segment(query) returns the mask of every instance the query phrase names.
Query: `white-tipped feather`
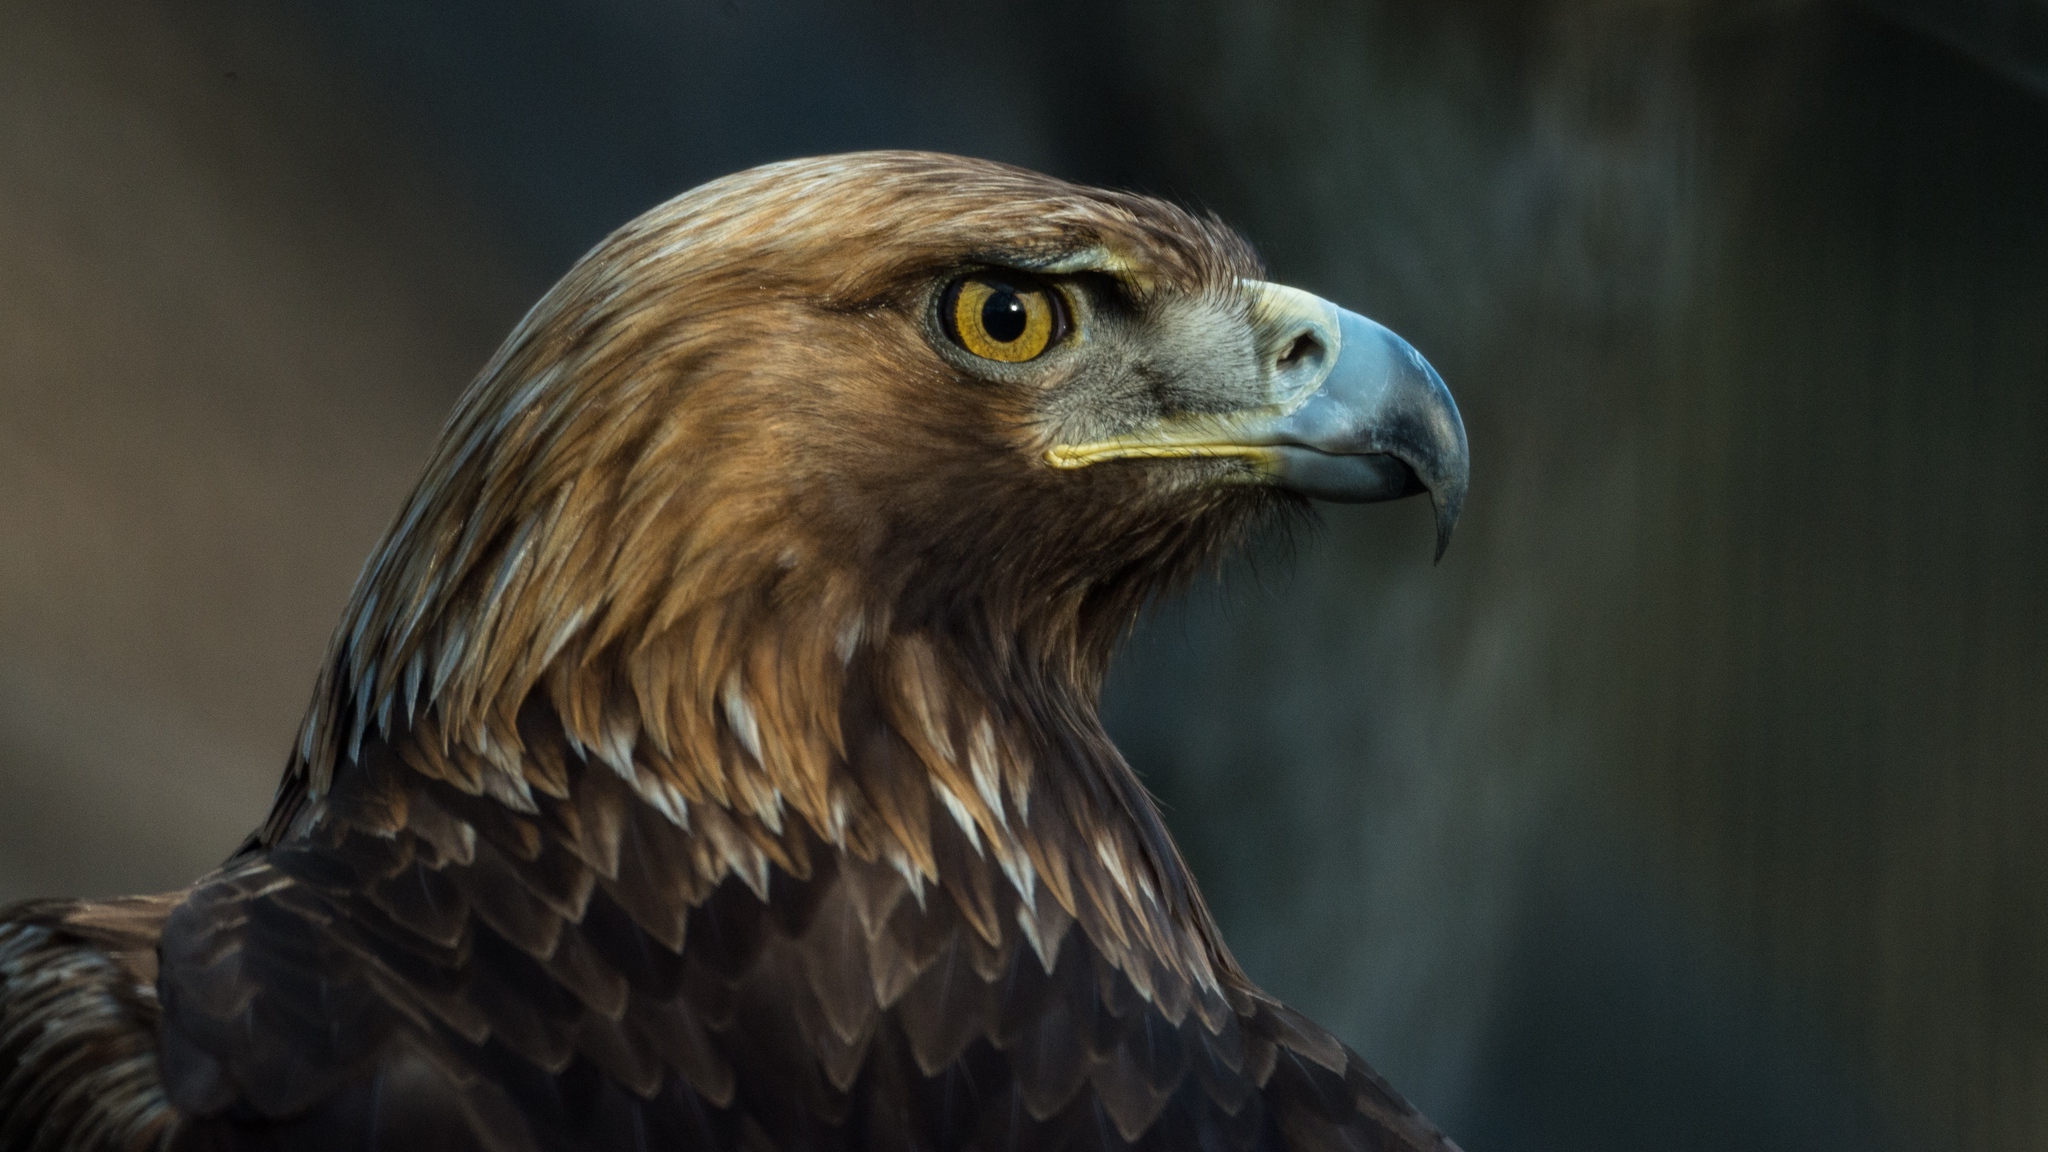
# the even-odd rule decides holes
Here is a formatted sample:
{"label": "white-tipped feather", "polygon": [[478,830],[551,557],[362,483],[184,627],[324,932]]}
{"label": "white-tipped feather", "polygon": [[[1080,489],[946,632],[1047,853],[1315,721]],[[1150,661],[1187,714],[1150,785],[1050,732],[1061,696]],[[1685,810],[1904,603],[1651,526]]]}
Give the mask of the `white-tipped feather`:
{"label": "white-tipped feather", "polygon": [[523,776],[507,772],[501,769],[480,773],[484,794],[513,810],[528,815],[538,814],[539,809]]}
{"label": "white-tipped feather", "polygon": [[1137,891],[1126,869],[1122,851],[1111,835],[1105,834],[1098,836],[1095,841],[1097,856],[1127,900],[1135,904],[1138,899]]}
{"label": "white-tipped feather", "polygon": [[864,635],[865,619],[863,613],[855,612],[840,628],[835,639],[835,651],[843,667],[850,664],[860,645]]}
{"label": "white-tipped feather", "polygon": [[1022,898],[1025,906],[1033,905],[1035,893],[1036,869],[1028,854],[1016,840],[1014,836],[1007,835],[1000,837],[991,837],[991,847],[1001,869]]}
{"label": "white-tipped feather", "polygon": [[931,787],[968,840],[978,856],[983,852],[975,820],[963,801],[951,788],[934,776],[931,780]]}
{"label": "white-tipped feather", "polygon": [[1029,905],[1020,905],[1016,914],[1016,920],[1027,941],[1040,961],[1046,974],[1051,975],[1055,968],[1056,956],[1049,948],[1042,935],[1038,917]]}
{"label": "white-tipped feather", "polygon": [[690,829],[688,800],[671,784],[650,773],[641,772],[630,779],[638,794],[672,823],[686,831]]}
{"label": "white-tipped feather", "polygon": [[728,674],[721,691],[721,699],[728,722],[738,740],[758,765],[763,763],[759,725],[753,709],[747,700],[738,672]]}
{"label": "white-tipped feather", "polygon": [[[359,690],[352,712],[352,725],[347,750],[347,761],[353,764],[359,760],[360,748],[370,722],[370,697]],[[363,678],[364,682],[374,682],[377,665],[373,659]]]}
{"label": "white-tipped feather", "polygon": [[430,697],[436,700],[442,699],[446,685],[464,659],[468,635],[462,619],[458,616],[449,620],[444,626],[435,660]]}
{"label": "white-tipped feather", "polygon": [[1003,823],[1005,819],[998,764],[998,751],[993,727],[987,718],[983,717],[975,724],[968,743],[967,760],[977,792],[997,823]]}
{"label": "white-tipped feather", "polygon": [[415,648],[407,662],[404,680],[404,690],[407,724],[410,728],[416,721],[416,711],[420,689],[424,675],[424,658],[421,649]]}
{"label": "white-tipped feather", "polygon": [[923,872],[901,847],[892,842],[885,849],[885,855],[890,866],[895,869],[905,882],[920,909],[925,908],[925,876]]}

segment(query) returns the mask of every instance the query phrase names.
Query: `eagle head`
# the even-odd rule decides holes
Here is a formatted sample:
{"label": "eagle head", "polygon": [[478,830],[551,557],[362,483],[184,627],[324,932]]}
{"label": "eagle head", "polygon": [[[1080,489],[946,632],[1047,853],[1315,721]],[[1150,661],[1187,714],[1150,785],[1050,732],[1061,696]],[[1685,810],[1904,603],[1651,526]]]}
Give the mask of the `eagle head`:
{"label": "eagle head", "polygon": [[[1220,222],[1141,195],[1086,188],[1002,164],[923,153],[877,152],[775,163],[699,186],[609,235],[531,310],[459,402],[420,485],[369,562],[338,632],[268,837],[279,836],[369,739],[402,746],[415,768],[522,808],[565,785],[540,728],[611,767],[682,825],[694,809],[738,812],[778,835],[788,808],[845,850],[935,878],[916,820],[890,814],[890,784],[860,776],[864,733],[884,731],[930,773],[953,815],[997,840],[1048,779],[1073,774],[1092,796],[1138,794],[1094,717],[1108,652],[1151,594],[1224,553],[1253,526],[1312,497],[1369,502],[1427,491],[1436,507],[1440,554],[1466,490],[1466,438],[1449,392],[1421,355],[1381,326],[1311,295],[1267,282],[1250,247]],[[1130,843],[1132,857],[1170,855],[1162,833]],[[1159,886],[1178,889],[1162,857]]]}

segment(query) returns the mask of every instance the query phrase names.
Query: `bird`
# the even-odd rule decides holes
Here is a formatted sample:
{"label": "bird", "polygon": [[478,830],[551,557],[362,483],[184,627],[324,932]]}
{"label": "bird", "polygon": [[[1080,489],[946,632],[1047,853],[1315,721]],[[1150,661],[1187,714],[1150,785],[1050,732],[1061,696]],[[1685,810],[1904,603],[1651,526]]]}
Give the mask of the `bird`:
{"label": "bird", "polygon": [[366,562],[323,661],[268,818],[217,870],[178,892],[108,900],[34,900],[0,914],[0,1150],[7,1152],[612,1152],[616,1150],[1453,1150],[1456,1146],[1332,1033],[1260,990],[1231,955],[1152,798],[1103,728],[1097,703],[1114,648],[1148,606],[1268,533],[1307,522],[1309,501],[1431,500],[1439,559],[1465,499],[1470,453],[1455,401],[1421,353],[1373,320],[1267,278],[1254,249],[1215,215],[985,160],[894,150],[781,161],[701,184],[625,224],[577,262],[519,323],[457,402],[418,484]]}

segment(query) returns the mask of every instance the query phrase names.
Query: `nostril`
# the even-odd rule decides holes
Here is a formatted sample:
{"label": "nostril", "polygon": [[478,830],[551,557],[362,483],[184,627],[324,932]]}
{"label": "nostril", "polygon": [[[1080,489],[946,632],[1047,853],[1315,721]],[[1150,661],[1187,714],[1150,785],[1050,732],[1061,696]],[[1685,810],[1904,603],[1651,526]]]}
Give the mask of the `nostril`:
{"label": "nostril", "polygon": [[1282,353],[1277,362],[1277,367],[1282,370],[1290,369],[1304,362],[1318,357],[1322,351],[1322,343],[1311,333],[1302,333],[1295,338]]}

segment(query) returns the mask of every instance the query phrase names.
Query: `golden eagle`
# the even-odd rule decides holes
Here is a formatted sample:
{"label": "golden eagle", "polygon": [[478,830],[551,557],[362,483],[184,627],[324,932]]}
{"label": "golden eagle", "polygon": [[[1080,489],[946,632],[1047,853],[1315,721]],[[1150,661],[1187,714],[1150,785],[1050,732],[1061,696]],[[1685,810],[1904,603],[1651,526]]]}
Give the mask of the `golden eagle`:
{"label": "golden eagle", "polygon": [[1218,222],[1142,196],[1085,188],[1000,164],[920,153],[871,153],[776,163],[700,186],[627,224],[576,265],[520,323],[457,406],[422,480],[368,563],[334,638],[270,818],[217,872],[174,894],[101,902],[31,902],[0,921],[0,1148],[8,1152],[813,1150],[1432,1149],[1452,1147],[1342,1043],[1256,988],[1232,959],[1147,794],[1098,723],[1097,696],[1113,646],[1148,600],[1310,496],[1369,501],[1428,491],[1442,541],[1458,514],[1468,472],[1464,431],[1444,384],[1412,348],[1372,321],[1264,279],[1250,247]]}

